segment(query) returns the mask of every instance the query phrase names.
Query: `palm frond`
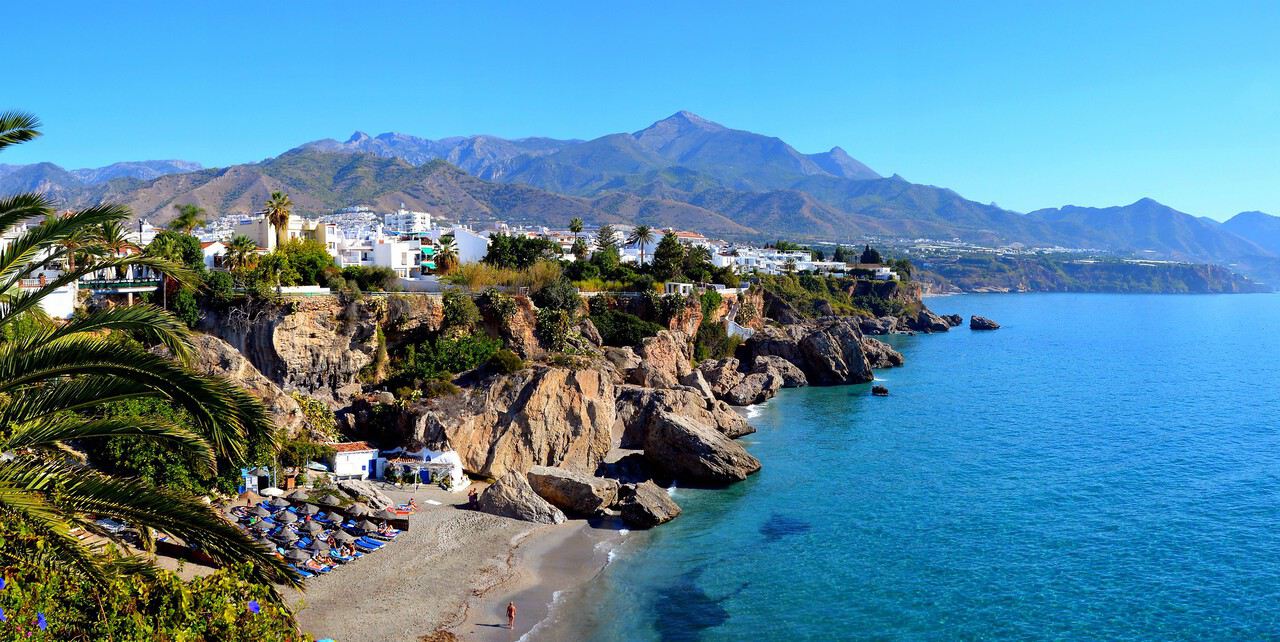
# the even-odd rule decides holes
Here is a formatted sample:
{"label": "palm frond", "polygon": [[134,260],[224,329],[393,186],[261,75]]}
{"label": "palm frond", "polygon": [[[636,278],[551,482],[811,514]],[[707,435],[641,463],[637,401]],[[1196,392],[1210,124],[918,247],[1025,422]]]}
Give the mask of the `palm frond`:
{"label": "palm frond", "polygon": [[53,211],[53,204],[45,195],[34,193],[26,193],[0,198],[0,233],[6,232],[27,220],[45,216]]}
{"label": "palm frond", "polygon": [[29,113],[17,111],[7,111],[0,114],[0,149],[32,140],[40,135],[38,128],[42,125],[37,117]]}
{"label": "palm frond", "polygon": [[131,306],[123,306],[97,311],[70,321],[45,334],[24,338],[24,344],[32,348],[82,334],[91,334],[106,331],[122,331],[131,333],[145,342],[154,342],[163,345],[176,356],[185,361],[189,358],[193,348],[190,341],[190,333],[186,325],[172,313],[151,305],[139,304]]}
{"label": "palm frond", "polygon": [[216,469],[215,455],[208,442],[198,435],[169,421],[149,418],[105,418],[85,420],[77,415],[67,413],[59,415],[47,415],[39,419],[10,427],[10,433],[0,441],[0,450],[13,451],[25,448],[50,448],[73,440],[128,436],[173,441],[193,454],[211,471]]}

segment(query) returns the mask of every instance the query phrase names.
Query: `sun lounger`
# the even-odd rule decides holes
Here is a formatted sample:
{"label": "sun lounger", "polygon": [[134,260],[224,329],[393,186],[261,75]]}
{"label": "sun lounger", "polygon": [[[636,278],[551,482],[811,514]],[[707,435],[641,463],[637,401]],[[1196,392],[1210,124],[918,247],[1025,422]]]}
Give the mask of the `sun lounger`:
{"label": "sun lounger", "polygon": [[367,547],[379,549],[386,545],[386,542],[382,542],[365,537],[361,537],[356,540],[356,544],[362,544]]}
{"label": "sun lounger", "polygon": [[288,564],[288,567],[298,574],[301,577],[305,579],[314,577],[316,575],[309,571],[299,567],[293,564]]}

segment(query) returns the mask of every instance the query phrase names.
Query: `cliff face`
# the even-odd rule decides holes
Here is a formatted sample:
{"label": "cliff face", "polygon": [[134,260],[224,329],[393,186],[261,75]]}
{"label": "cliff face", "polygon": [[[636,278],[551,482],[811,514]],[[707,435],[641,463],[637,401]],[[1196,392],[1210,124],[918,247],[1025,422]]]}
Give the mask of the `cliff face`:
{"label": "cliff face", "polygon": [[297,401],[264,375],[244,356],[228,343],[210,335],[195,334],[192,338],[195,349],[193,366],[200,372],[225,377],[238,384],[261,399],[279,428],[292,438],[302,433],[308,428],[303,411]]}
{"label": "cliff face", "polygon": [[389,333],[410,334],[421,329],[438,330],[443,316],[439,297],[427,295],[407,295],[370,299],[344,304],[331,297],[292,300],[280,306],[214,311],[207,314],[200,329],[227,342],[247,358],[258,370],[285,390],[296,390],[324,401],[335,407],[346,405],[360,390],[360,371],[374,363],[378,350],[377,327],[385,327]]}
{"label": "cliff face", "polygon": [[450,447],[458,450],[466,469],[483,475],[498,477],[512,470],[523,473],[535,466],[555,466],[590,474],[594,472],[612,446],[612,430],[617,420],[616,393],[613,381],[605,370],[594,368],[571,370],[564,368],[540,366],[517,373],[491,377],[457,395],[430,401],[409,411],[411,441],[436,449]]}

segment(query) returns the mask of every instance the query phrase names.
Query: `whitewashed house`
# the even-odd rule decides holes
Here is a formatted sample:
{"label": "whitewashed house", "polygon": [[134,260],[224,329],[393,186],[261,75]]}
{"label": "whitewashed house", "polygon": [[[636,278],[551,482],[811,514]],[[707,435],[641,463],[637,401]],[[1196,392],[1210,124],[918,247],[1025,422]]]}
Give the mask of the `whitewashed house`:
{"label": "whitewashed house", "polygon": [[379,456],[379,451],[364,441],[333,443],[328,444],[335,452],[328,464],[335,478],[340,479],[368,479],[375,474],[376,462]]}

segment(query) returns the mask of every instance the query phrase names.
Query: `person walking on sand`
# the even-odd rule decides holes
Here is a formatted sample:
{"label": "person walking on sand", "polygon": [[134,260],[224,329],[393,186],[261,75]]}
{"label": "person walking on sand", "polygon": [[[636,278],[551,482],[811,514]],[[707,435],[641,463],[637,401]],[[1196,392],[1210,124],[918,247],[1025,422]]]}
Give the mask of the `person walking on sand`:
{"label": "person walking on sand", "polygon": [[513,630],[516,616],[517,612],[517,608],[513,601],[508,603],[507,610],[508,624],[508,628]]}

